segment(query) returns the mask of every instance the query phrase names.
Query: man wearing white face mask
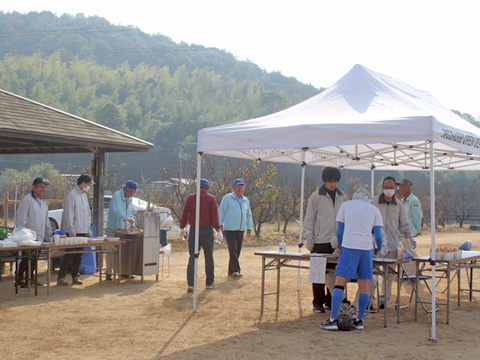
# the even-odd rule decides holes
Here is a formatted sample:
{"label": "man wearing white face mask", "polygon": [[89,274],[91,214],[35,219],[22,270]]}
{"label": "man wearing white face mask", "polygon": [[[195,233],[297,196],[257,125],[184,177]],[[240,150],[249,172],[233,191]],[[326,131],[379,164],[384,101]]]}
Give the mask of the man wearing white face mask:
{"label": "man wearing white face mask", "polygon": [[[77,180],[77,185],[67,195],[64,202],[63,223],[64,230],[69,237],[86,237],[90,236],[90,230],[91,216],[90,207],[87,194],[86,194],[94,183],[89,175],[81,175]],[[57,282],[57,286],[67,286],[68,284],[65,279],[69,265],[73,258],[72,271],[72,285],[83,285],[79,278],[79,274],[82,258],[82,253],[77,254],[66,254],[63,259],[59,270]]]}
{"label": "man wearing white face mask", "polygon": [[[393,177],[389,176],[384,178],[382,186],[383,193],[375,197],[372,204],[378,208],[382,216],[384,237],[386,241],[381,257],[386,258],[396,259],[397,255],[397,247],[402,247],[399,238],[400,234],[409,239],[412,238],[408,217],[408,211],[401,201],[395,198],[396,181]],[[385,303],[388,303],[391,295],[391,287],[393,281],[389,281],[388,289],[382,289],[380,296],[380,307],[383,308]]]}

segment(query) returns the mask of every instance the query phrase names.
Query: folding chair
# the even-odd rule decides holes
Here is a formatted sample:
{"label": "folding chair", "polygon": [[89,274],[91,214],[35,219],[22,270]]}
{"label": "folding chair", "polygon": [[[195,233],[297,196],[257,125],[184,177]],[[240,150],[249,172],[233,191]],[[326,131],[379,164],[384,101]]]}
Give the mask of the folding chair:
{"label": "folding chair", "polygon": [[[409,274],[406,269],[403,263],[402,265],[403,271],[403,282],[410,285],[412,289],[409,300],[408,304],[400,307],[402,309],[407,308],[411,305],[414,295],[416,292],[416,282],[417,278],[416,274]],[[430,294],[432,293],[430,286],[428,284],[428,280],[431,280],[433,278],[431,276],[423,275],[418,276],[419,285],[421,281],[425,284]],[[433,310],[426,309],[425,304],[431,304],[431,302],[426,302],[421,299],[419,294],[417,300],[422,306],[425,312],[429,313]],[[413,256],[408,250],[404,249],[404,259],[412,259]],[[439,305],[436,301],[435,311],[439,311]]]}

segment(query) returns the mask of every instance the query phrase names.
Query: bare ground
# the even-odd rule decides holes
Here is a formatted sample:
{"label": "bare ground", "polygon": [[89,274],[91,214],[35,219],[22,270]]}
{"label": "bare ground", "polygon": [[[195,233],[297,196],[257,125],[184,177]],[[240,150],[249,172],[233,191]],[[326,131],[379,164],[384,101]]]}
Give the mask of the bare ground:
{"label": "bare ground", "polygon": [[[170,257],[170,276],[155,282],[155,276],[148,276],[142,284],[139,278],[122,282],[120,286],[109,282],[98,283],[98,277],[91,275],[82,276],[85,285],[73,287],[52,287],[48,297],[45,289],[40,289],[37,297],[25,290],[15,296],[12,277],[4,276],[0,286],[0,321],[2,332],[0,339],[0,359],[221,359],[318,359],[327,358],[350,359],[383,359],[478,358],[476,343],[480,326],[479,303],[480,295],[475,294],[472,302],[468,302],[468,294],[462,294],[461,308],[456,305],[456,291],[453,295],[450,325],[445,324],[445,306],[437,314],[437,341],[430,341],[428,315],[420,309],[419,321],[415,321],[413,306],[402,311],[401,323],[397,325],[394,310],[388,311],[389,328],[383,327],[383,313],[371,314],[365,318],[365,331],[331,332],[321,330],[318,325],[329,315],[312,313],[311,304],[312,297],[307,271],[301,271],[301,290],[297,291],[297,269],[282,269],[280,312],[275,312],[275,296],[266,297],[264,314],[260,314],[261,258],[254,255],[254,251],[275,250],[280,239],[279,234],[273,232],[259,243],[253,239],[248,240],[241,256],[243,279],[235,280],[227,278],[228,252],[224,244],[215,248],[216,290],[206,290],[202,254],[199,261],[198,310],[193,312],[193,295],[186,291],[186,266],[188,258],[184,242],[173,239],[174,248]],[[437,244],[457,246],[467,239],[474,241],[474,249],[480,249],[480,234],[456,228],[455,232],[449,231],[437,233]],[[419,255],[426,255],[430,248],[430,236],[425,234],[419,243]],[[274,272],[267,272],[266,290],[275,290]],[[288,251],[296,251],[293,233],[288,242]],[[409,287],[405,285],[402,291],[404,303],[407,299]],[[46,281],[45,265],[40,280]],[[356,290],[353,283],[350,295]],[[474,283],[479,289],[479,279]]]}

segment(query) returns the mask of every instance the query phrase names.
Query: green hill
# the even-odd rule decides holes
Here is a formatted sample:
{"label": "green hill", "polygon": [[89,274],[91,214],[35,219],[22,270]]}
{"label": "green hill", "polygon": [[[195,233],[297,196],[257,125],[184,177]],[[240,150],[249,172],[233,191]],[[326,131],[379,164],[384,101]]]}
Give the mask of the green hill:
{"label": "green hill", "polygon": [[[260,116],[286,108],[322,91],[276,72],[267,72],[250,62],[237,60],[234,55],[219,49],[174,42],[166,36],[145,34],[137,28],[113,25],[103,18],[65,15],[58,17],[49,12],[27,14],[13,13],[0,13],[0,88],[43,103],[155,143],[156,147],[138,160],[138,154],[110,155],[110,162],[127,161],[126,174],[138,175],[141,168],[148,176],[158,177],[154,170],[164,166],[177,166],[180,146],[187,155],[195,152],[196,133],[199,129]],[[76,163],[83,157],[69,156],[67,162]],[[2,159],[4,166],[8,166],[11,159]],[[15,165],[22,166],[22,160]]]}

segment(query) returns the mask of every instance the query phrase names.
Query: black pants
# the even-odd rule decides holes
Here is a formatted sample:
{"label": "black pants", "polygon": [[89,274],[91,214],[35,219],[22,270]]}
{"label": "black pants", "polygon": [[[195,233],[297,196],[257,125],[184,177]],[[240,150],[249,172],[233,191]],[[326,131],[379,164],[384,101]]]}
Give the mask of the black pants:
{"label": "black pants", "polygon": [[[312,302],[314,306],[322,306],[324,305],[331,306],[331,294],[329,290],[325,293],[325,284],[312,283],[313,295],[313,302]],[[323,244],[314,244],[314,247],[311,253],[326,253],[331,254],[334,250],[328,242]],[[334,264],[327,264],[327,269],[334,269]]]}
{"label": "black pants", "polygon": [[244,231],[224,231],[223,233],[225,237],[228,247],[230,259],[229,260],[228,275],[232,275],[234,273],[241,273],[241,267],[240,269],[239,259],[242,247],[244,235]]}
{"label": "black pants", "polygon": [[[75,254],[67,254],[63,256],[62,262],[59,269],[58,278],[64,278],[66,277],[69,266],[73,259],[72,270],[72,279],[73,279],[79,276],[79,272],[82,260],[82,253],[77,253]],[[77,234],[77,236],[82,237],[88,237],[88,234]],[[69,250],[72,251],[74,250]]]}
{"label": "black pants", "polygon": [[[18,266],[17,274],[16,274],[18,281],[22,281],[26,280],[26,276],[28,268],[28,257],[32,255],[31,251],[25,250],[27,251],[22,251],[22,253],[26,253],[22,256],[20,264]],[[31,271],[29,279],[32,280],[34,279],[34,274],[36,269],[37,263],[37,262],[32,260],[31,263]]]}

